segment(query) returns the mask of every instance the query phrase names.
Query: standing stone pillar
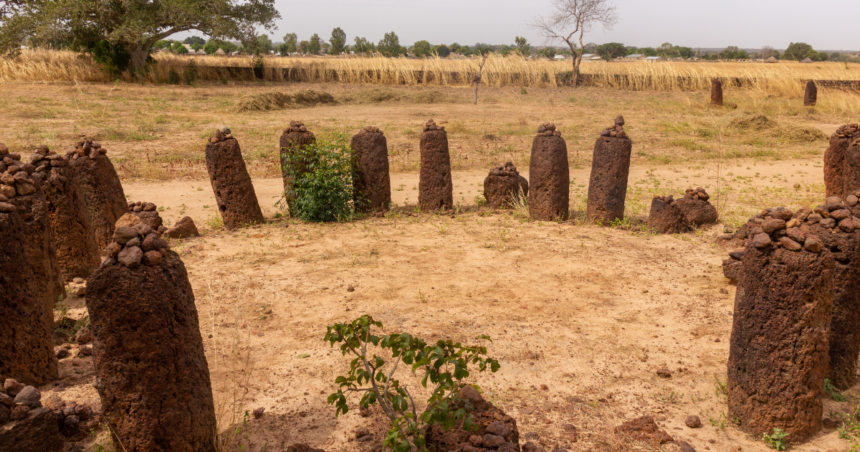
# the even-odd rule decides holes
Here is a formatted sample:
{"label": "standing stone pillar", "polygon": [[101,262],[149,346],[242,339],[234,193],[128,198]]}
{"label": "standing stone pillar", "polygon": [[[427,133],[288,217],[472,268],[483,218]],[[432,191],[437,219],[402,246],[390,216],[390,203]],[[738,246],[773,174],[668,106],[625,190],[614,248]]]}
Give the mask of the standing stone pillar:
{"label": "standing stone pillar", "polygon": [[49,150],[46,146],[41,146],[30,158],[36,168],[36,174],[40,176],[42,186],[45,196],[48,215],[53,232],[59,266],[64,280],[70,283],[75,277],[85,278],[98,267],[100,260],[100,251],[87,206],[76,172],[69,165],[68,159]]}
{"label": "standing stone pillar", "polygon": [[842,174],[843,188],[841,195],[835,195],[846,198],[860,189],[860,132],[857,137],[845,150],[843,154],[844,157]]}
{"label": "standing stone pillar", "polygon": [[817,102],[817,86],[813,80],[809,80],[806,85],[804,97],[804,106],[815,106]]}
{"label": "standing stone pillar", "polygon": [[46,200],[40,184],[40,174],[35,172],[35,166],[21,162],[18,155],[9,154],[4,159],[5,172],[0,175],[0,182],[15,190],[16,196],[9,197],[9,202],[15,206],[24,226],[24,233],[27,240],[28,255],[46,320],[50,329],[53,324],[53,307],[64,292],[64,286],[57,256]]}
{"label": "standing stone pillar", "polygon": [[217,130],[205,148],[206,164],[219,212],[227,229],[231,230],[244,226],[255,224],[261,224],[265,221],[259,205],[251,179],[241,154],[241,150],[236,139],[232,136],[228,127],[221,130]]}
{"label": "standing stone pillar", "polygon": [[741,259],[743,267],[739,274],[728,365],[728,417],[737,420],[742,430],[756,437],[780,428],[788,434],[786,441],[799,442],[818,432],[822,425],[824,380],[828,371],[828,352],[834,290],[834,257],[817,236],[804,232],[796,219],[789,220],[790,228],[784,219],[767,216],[761,224],[755,227]]}
{"label": "standing stone pillar", "polygon": [[512,208],[518,201],[521,196],[527,199],[529,192],[529,183],[524,177],[520,175],[515,166],[512,162],[506,162],[504,166],[493,168],[485,179],[483,184],[484,190],[484,196],[487,202],[488,207],[496,209],[503,209]]}
{"label": "standing stone pillar", "polygon": [[[824,157],[824,177],[826,196],[834,196],[847,197],[850,192],[845,192],[845,180],[843,175],[845,163],[845,153],[856,137],[860,139],[860,124],[848,124],[841,127],[831,135],[829,146],[825,152]],[[856,187],[851,191],[860,189],[860,187]]]}
{"label": "standing stone pillar", "polygon": [[[9,195],[8,185],[0,184],[0,254],[0,380],[11,378],[33,385],[44,385],[58,378],[57,361],[54,356],[51,335],[53,317],[47,317],[39,286],[31,266],[24,224],[12,202],[17,195]],[[5,146],[0,143],[0,154],[3,158],[0,167],[5,166],[7,161],[12,160]]]}
{"label": "standing stone pillar", "polygon": [[293,211],[291,190],[293,177],[303,174],[306,170],[306,166],[310,163],[311,156],[307,155],[306,148],[316,142],[315,136],[312,132],[308,131],[305,125],[300,121],[291,121],[289,127],[284,130],[279,142],[279,148],[280,162],[284,185],[285,197],[292,213]]}
{"label": "standing stone pillar", "polygon": [[420,170],[418,206],[424,211],[434,211],[442,209],[451,209],[453,205],[453,188],[447,134],[443,127],[439,127],[431,118],[425,125],[420,140]]}
{"label": "standing stone pillar", "polygon": [[683,213],[679,207],[677,202],[671,195],[660,197],[653,197],[648,220],[648,227],[660,234],[672,234],[686,232],[688,229]]}
{"label": "standing stone pillar", "polygon": [[714,78],[711,83],[711,105],[723,107],[723,94],[722,83],[720,79]]}
{"label": "standing stone pillar", "polygon": [[587,220],[592,222],[599,221],[605,224],[622,219],[624,215],[627,188],[632,148],[632,143],[623,129],[624,118],[620,116],[615,119],[615,125],[603,131],[595,144],[589,186],[587,205]]}
{"label": "standing stone pillar", "polygon": [[829,371],[827,377],[838,389],[845,390],[856,384],[856,365],[860,351],[860,224],[856,224],[849,207],[840,197],[828,197],[826,204],[815,209],[815,213],[806,212],[804,216],[795,215],[799,229],[789,227],[788,232],[799,233],[797,239],[801,240],[807,236],[814,236],[821,240],[825,248],[833,253],[835,260],[835,268],[833,276],[833,306],[829,348]]}
{"label": "standing stone pillar", "polygon": [[77,143],[75,150],[67,155],[70,159],[71,165],[76,171],[90,215],[97,242],[102,251],[109,243],[115,227],[116,220],[127,212],[127,203],[121,182],[110,160],[106,155],[107,150],[98,143],[90,140],[84,140]]}
{"label": "standing stone pillar", "polygon": [[367,126],[352,138],[351,147],[353,151],[354,197],[356,210],[362,212],[386,211],[391,203],[391,193],[387,141],[382,131],[375,126]]}
{"label": "standing stone pillar", "polygon": [[545,123],[538,127],[538,133],[533,142],[531,153],[529,173],[529,188],[528,195],[529,211],[531,218],[544,221],[565,220],[569,217],[569,165],[566,144],[554,124]]}
{"label": "standing stone pillar", "polygon": [[122,444],[127,451],[170,451],[215,452],[216,422],[210,377],[199,327],[199,321],[192,290],[183,261],[146,225],[141,223],[133,227],[118,227],[108,248],[108,259],[88,278],[86,304],[90,315],[97,389],[101,400],[102,416],[110,425],[115,444]]}

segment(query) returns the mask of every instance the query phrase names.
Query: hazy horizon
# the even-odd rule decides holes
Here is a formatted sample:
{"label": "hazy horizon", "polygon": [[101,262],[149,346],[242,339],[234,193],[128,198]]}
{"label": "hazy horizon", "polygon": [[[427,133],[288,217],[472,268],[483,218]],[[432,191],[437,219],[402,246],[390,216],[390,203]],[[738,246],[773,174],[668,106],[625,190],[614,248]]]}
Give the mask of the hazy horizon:
{"label": "hazy horizon", "polygon": [[[654,0],[647,2],[632,0],[615,0],[621,19],[611,32],[598,27],[586,35],[585,43],[619,42],[629,46],[655,47],[665,42],[696,48],[723,48],[727,46],[746,48],[760,48],[767,45],[782,50],[792,42],[805,42],[820,50],[860,50],[860,41],[853,32],[856,28],[856,17],[860,17],[860,1],[821,0],[811,9],[809,3],[796,0],[726,0],[720,3],[693,2],[688,0]],[[359,35],[377,43],[386,32],[393,31],[399,36],[401,44],[408,47],[418,40],[426,40],[435,44],[456,42],[469,45],[479,42],[493,44],[513,44],[515,35],[524,36],[534,45],[545,45],[544,39],[527,25],[536,15],[550,12],[549,0],[539,0],[528,4],[527,12],[523,12],[523,2],[510,0],[437,0],[432,3],[413,0],[325,0],[309,2],[275,1],[283,19],[277,22],[277,32],[271,33],[273,41],[281,41],[286,32],[296,32],[300,40],[306,40],[315,32],[328,42],[333,28],[340,27],[345,31],[349,44]]]}

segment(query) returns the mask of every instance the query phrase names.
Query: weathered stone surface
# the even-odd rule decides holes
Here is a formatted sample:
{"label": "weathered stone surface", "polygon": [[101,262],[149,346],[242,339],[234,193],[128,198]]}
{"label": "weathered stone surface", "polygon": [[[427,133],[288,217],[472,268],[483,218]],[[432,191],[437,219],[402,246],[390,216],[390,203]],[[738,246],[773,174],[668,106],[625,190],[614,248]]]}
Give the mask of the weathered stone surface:
{"label": "weathered stone surface", "polygon": [[809,80],[806,85],[804,96],[804,106],[815,106],[817,102],[817,96],[818,92],[816,84],[813,80]]}
{"label": "weathered stone surface", "polygon": [[817,253],[790,250],[773,246],[757,247],[750,242],[743,256],[736,297],[728,366],[728,409],[730,418],[739,420],[741,429],[757,437],[778,427],[788,434],[787,441],[799,442],[820,430],[823,408],[823,386],[828,367],[828,344],[833,304],[833,281],[835,262],[829,250],[824,249]]}
{"label": "weathered stone surface", "polygon": [[715,207],[709,201],[710,197],[703,188],[699,187],[695,189],[687,189],[683,198],[679,199],[677,203],[685,218],[685,222],[689,228],[698,227],[708,224],[715,224],[718,220],[718,213]]}
{"label": "weathered stone surface", "polygon": [[206,164],[219,212],[222,217],[225,228],[230,230],[249,225],[264,223],[264,218],[257,199],[255,191],[240,150],[239,144],[235,138],[229,138],[221,141],[208,143],[205,150]]}
{"label": "weathered stone surface", "polygon": [[723,100],[723,94],[722,83],[720,79],[714,78],[711,83],[711,105],[720,107],[724,105]]}
{"label": "weathered stone surface", "polygon": [[601,137],[595,142],[589,186],[587,205],[587,220],[594,222],[599,221],[608,225],[611,221],[623,219],[624,213],[632,146],[631,139],[621,138],[617,136]]}
{"label": "weathered stone surface", "polygon": [[624,423],[615,428],[615,432],[634,440],[650,443],[655,446],[673,441],[673,438],[663,430],[658,427],[652,416],[643,416]]}
{"label": "weathered stone surface", "polygon": [[0,450],[4,451],[27,452],[58,452],[63,450],[63,440],[60,434],[58,424],[52,411],[44,408],[37,408],[29,411],[24,419],[11,422],[0,426]]}
{"label": "weathered stone surface", "polygon": [[353,159],[354,185],[354,197],[356,210],[362,212],[372,212],[388,210],[391,200],[391,189],[389,169],[387,141],[382,131],[373,126],[368,126],[352,137],[351,145],[354,155]]}
{"label": "weathered stone surface", "polygon": [[103,419],[111,425],[115,444],[123,444],[126,450],[214,451],[216,425],[212,391],[193,294],[184,265],[176,253],[166,250],[164,258],[158,265],[131,268],[121,265],[102,266],[87,279],[87,305],[94,337],[93,354]]}
{"label": "weathered stone surface", "polygon": [[743,265],[741,261],[730,258],[723,261],[723,272],[725,277],[731,281],[729,282],[735,283],[738,281],[739,274],[742,270]]}
{"label": "weathered stone surface", "polygon": [[121,182],[115,169],[110,160],[104,153],[99,152],[80,155],[87,148],[92,146],[91,142],[78,143],[77,158],[70,159],[70,164],[77,174],[89,212],[96,239],[100,250],[105,248],[110,241],[117,220],[127,212],[127,203]]}
{"label": "weathered stone surface", "polygon": [[534,219],[549,221],[569,219],[569,167],[566,143],[554,124],[546,123],[540,126],[532,145],[529,173],[529,191],[528,196],[530,217]]}
{"label": "weathered stone surface", "polygon": [[171,238],[185,238],[196,237],[200,235],[193,220],[187,216],[181,219],[171,228],[166,233],[166,235]]}
{"label": "weathered stone surface", "polygon": [[673,234],[687,231],[688,227],[684,219],[684,215],[672,195],[663,197],[654,197],[652,201],[648,222],[649,228],[656,231],[661,234]]}
{"label": "weathered stone surface", "polygon": [[442,209],[447,210],[453,208],[453,189],[447,133],[444,128],[439,126],[431,119],[425,125],[420,140],[420,154],[421,162],[420,167],[418,205],[422,210],[430,212]]}
{"label": "weathered stone surface", "polygon": [[3,244],[0,248],[0,333],[0,380],[14,379],[34,385],[42,385],[57,379],[58,375],[56,358],[53,353],[51,334],[53,323],[53,316],[47,317],[47,312],[30,263],[24,225],[17,212],[0,213],[0,228]]}
{"label": "weathered stone surface", "polygon": [[511,162],[507,162],[505,165],[492,169],[489,174],[485,179],[483,184],[484,190],[484,196],[487,201],[487,206],[495,209],[504,208],[510,208],[515,204],[517,199],[521,196],[528,200],[529,189],[527,180],[519,174],[516,167]]}
{"label": "weathered stone surface", "polygon": [[53,230],[58,262],[64,280],[68,282],[77,277],[85,278],[98,267],[100,260],[100,250],[87,205],[76,173],[72,167],[65,166],[61,167],[51,167],[42,182],[50,223]]}
{"label": "weathered stone surface", "polygon": [[860,189],[860,133],[858,133],[858,138],[846,147],[843,154],[844,160],[842,171],[843,188],[841,193],[837,195],[846,198]]}
{"label": "weathered stone surface", "polygon": [[[831,135],[829,146],[825,152],[824,159],[824,170],[825,190],[827,196],[835,196],[846,197],[851,193],[846,192],[845,180],[843,175],[845,163],[845,153],[856,137],[860,137],[860,124],[848,124],[841,127]],[[858,190],[860,187],[856,187],[852,190]]]}
{"label": "weathered stone surface", "polygon": [[[484,400],[478,392],[470,386],[465,386],[459,393],[462,403],[466,403],[473,409],[472,414],[474,419],[473,426],[475,430],[464,430],[461,423],[446,431],[441,424],[432,424],[428,430],[426,436],[428,449],[432,452],[444,452],[458,450],[467,450],[463,447],[481,447],[477,450],[515,452],[520,451],[518,430],[516,420],[509,416],[489,402]],[[481,443],[475,444],[470,443],[471,438],[479,439]]]}
{"label": "weathered stone surface", "polygon": [[[35,184],[35,191],[27,195],[19,195],[9,201],[15,205],[19,215],[23,221],[24,233],[27,238],[29,260],[43,306],[45,318],[53,319],[53,309],[60,296],[65,293],[62,275],[59,264],[46,200],[40,184],[37,180]],[[23,171],[16,174],[27,174]]]}

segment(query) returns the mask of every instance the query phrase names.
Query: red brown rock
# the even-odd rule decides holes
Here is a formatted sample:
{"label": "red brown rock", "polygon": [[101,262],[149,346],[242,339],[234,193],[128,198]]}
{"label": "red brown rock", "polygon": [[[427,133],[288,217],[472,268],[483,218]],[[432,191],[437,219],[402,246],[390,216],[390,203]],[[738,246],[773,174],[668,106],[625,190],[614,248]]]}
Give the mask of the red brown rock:
{"label": "red brown rock", "polygon": [[[739,275],[728,364],[728,410],[730,418],[737,419],[742,430],[758,437],[779,427],[785,431],[789,442],[801,441],[816,433],[821,427],[824,382],[828,369],[828,353],[834,289],[833,282],[835,261],[829,249],[807,246],[820,240],[808,233],[805,250],[791,251],[779,245],[778,240],[782,230],[773,231],[768,244],[756,247],[755,240],[749,242],[742,257],[743,267]],[[761,231],[755,237],[769,235]]]}
{"label": "red brown rock", "polygon": [[[207,145],[205,150],[206,164],[219,212],[222,217],[225,228],[232,230],[237,228],[255,224],[261,224],[265,221],[261,210],[237,140],[227,133],[218,130]],[[224,130],[229,133],[229,128]]]}
{"label": "red brown rock", "polygon": [[391,202],[391,193],[387,141],[382,131],[373,126],[367,126],[352,138],[351,145],[354,154],[353,161],[354,183],[354,197],[356,210],[362,212],[368,212],[387,211]]}
{"label": "red brown rock", "polygon": [[853,141],[844,151],[844,161],[842,173],[843,185],[843,193],[837,196],[846,198],[860,189],[860,133],[858,133],[858,138]]}
{"label": "red brown rock", "polygon": [[678,205],[684,216],[685,221],[689,228],[697,228],[704,225],[718,222],[718,213],[715,207],[709,201],[709,196],[703,188],[699,187],[695,189],[687,189],[683,198],[678,200]]}
{"label": "red brown rock", "polygon": [[643,416],[624,423],[615,428],[615,432],[633,440],[649,443],[653,446],[657,446],[663,444],[674,441],[672,437],[657,425],[652,416]]}
{"label": "red brown rock", "polygon": [[504,166],[493,168],[485,179],[483,184],[484,188],[484,196],[487,201],[487,206],[495,209],[506,208],[511,208],[517,203],[517,199],[521,197],[528,200],[529,189],[527,180],[519,174],[516,167],[511,162],[507,162]]}
{"label": "red brown rock", "polygon": [[532,219],[549,221],[569,219],[569,167],[566,143],[554,124],[546,123],[539,126],[537,136],[533,139],[529,172],[530,177],[528,199],[530,215]]}
{"label": "red brown rock", "polygon": [[[430,452],[438,452],[474,450],[479,446],[477,450],[492,451],[501,450],[507,452],[520,452],[519,435],[516,420],[509,416],[489,402],[484,400],[480,394],[471,386],[466,386],[459,391],[460,403],[471,409],[474,430],[463,430],[462,421],[447,431],[439,424],[432,424],[426,433],[427,447]],[[472,444],[471,439],[480,440],[477,444]]]}
{"label": "red brown rock", "polygon": [[[153,203],[149,202],[136,201],[128,204],[129,212],[139,218],[139,222],[147,225],[154,230],[157,231],[163,226],[163,220],[160,216],[157,210],[157,206]],[[119,219],[116,224],[119,225]]]}
{"label": "red brown rock", "polygon": [[817,102],[817,94],[818,92],[816,84],[813,80],[809,80],[806,85],[804,96],[804,106],[815,106]]}
{"label": "red brown rock", "polygon": [[845,169],[845,154],[851,144],[856,138],[860,138],[860,124],[848,124],[841,127],[831,135],[829,146],[825,152],[824,157],[824,176],[826,196],[839,196],[845,198],[849,195],[851,191],[860,189],[860,187],[854,187],[853,190],[846,191],[846,185],[843,173]]}
{"label": "red brown rock", "polygon": [[127,212],[127,203],[123,189],[117,173],[110,160],[106,155],[106,150],[97,143],[87,140],[76,142],[75,150],[68,154],[70,164],[74,169],[78,177],[89,212],[96,239],[100,250],[104,249],[110,241],[117,219]]}
{"label": "red brown rock", "polygon": [[27,452],[58,452],[63,450],[63,439],[60,434],[58,424],[52,411],[44,408],[36,408],[28,411],[23,419],[18,420],[0,426],[0,450],[4,451]]}
{"label": "red brown rock", "polygon": [[652,201],[648,222],[648,227],[653,230],[661,234],[670,234],[686,232],[688,227],[684,219],[683,213],[674,199],[672,195],[661,197],[654,197]]}
{"label": "red brown rock", "polygon": [[53,353],[51,334],[53,316],[47,317],[45,305],[30,263],[26,236],[24,232],[24,224],[15,210],[11,212],[0,212],[0,239],[4,245],[0,247],[0,333],[0,381],[14,379],[36,385],[44,385],[58,378],[57,361]]}
{"label": "red brown rock", "polygon": [[[111,425],[115,444],[123,444],[125,450],[134,451],[165,450],[210,452],[215,450],[216,422],[211,384],[192,289],[184,266],[177,253],[164,249],[162,260],[153,266],[139,265],[131,267],[108,260],[87,279],[87,308],[90,315],[97,389],[101,400],[102,418]],[[138,236],[125,243],[126,250],[143,237]]]}
{"label": "red brown rock", "polygon": [[589,185],[587,205],[587,220],[593,222],[600,222],[607,224],[624,218],[625,204],[632,147],[632,143],[623,129],[624,119],[619,117],[615,125],[603,131],[595,143]]}
{"label": "red brown rock", "polygon": [[723,100],[723,94],[722,83],[720,79],[714,78],[711,83],[711,105],[716,106],[722,107],[724,105]]}
{"label": "red brown rock", "polygon": [[79,179],[74,169],[68,166],[67,158],[52,153],[48,157],[57,156],[46,162],[65,162],[59,166],[48,165],[43,173],[42,186],[44,191],[49,219],[53,233],[59,267],[64,280],[68,283],[76,277],[85,278],[98,267],[100,260],[100,250]]}
{"label": "red brown rock", "polygon": [[439,127],[431,118],[425,125],[420,140],[420,153],[421,157],[419,187],[418,206],[424,211],[434,211],[453,208],[453,190],[447,134],[443,127]]}
{"label": "red brown rock", "polygon": [[166,235],[171,238],[185,238],[196,237],[200,235],[193,221],[190,217],[186,216],[181,219],[171,228],[167,230]]}

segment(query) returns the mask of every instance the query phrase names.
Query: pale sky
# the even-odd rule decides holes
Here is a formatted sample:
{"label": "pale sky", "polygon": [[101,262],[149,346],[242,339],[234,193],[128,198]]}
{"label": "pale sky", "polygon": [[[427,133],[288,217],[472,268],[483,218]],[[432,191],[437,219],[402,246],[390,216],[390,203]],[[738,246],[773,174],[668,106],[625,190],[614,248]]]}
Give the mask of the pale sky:
{"label": "pale sky", "polygon": [[[820,50],[860,50],[860,24],[860,0],[823,0],[811,1],[789,0],[614,0],[622,17],[612,32],[596,28],[586,38],[585,43],[620,42],[627,45],[656,47],[665,42],[692,47],[719,48],[734,45],[743,48],[759,48],[766,45],[783,50],[792,40],[805,42]],[[434,44],[455,42],[470,45],[480,42],[495,44],[513,44],[515,35],[526,36],[533,45],[544,45],[544,40],[527,25],[536,15],[549,12],[550,0],[275,0],[282,17],[272,41],[281,41],[285,32],[296,32],[300,40],[306,40],[315,32],[328,42],[333,28],[340,27],[346,32],[349,45],[357,35],[377,43],[387,31],[396,31],[403,46],[411,46],[415,41],[424,39]]]}

